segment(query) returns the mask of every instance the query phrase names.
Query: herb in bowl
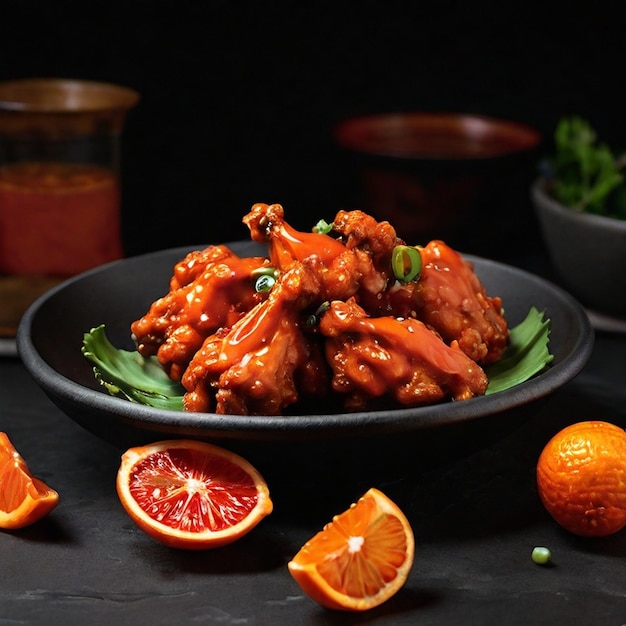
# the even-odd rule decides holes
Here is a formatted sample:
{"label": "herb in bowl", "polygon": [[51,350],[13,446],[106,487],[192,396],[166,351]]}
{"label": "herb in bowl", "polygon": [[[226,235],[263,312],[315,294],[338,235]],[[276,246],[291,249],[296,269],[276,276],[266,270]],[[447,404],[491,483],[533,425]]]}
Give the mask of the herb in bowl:
{"label": "herb in bowl", "polygon": [[576,116],[562,118],[557,125],[554,136],[555,154],[543,163],[550,195],[562,204],[576,211],[598,214],[626,220],[626,154],[618,157],[607,144],[599,141],[596,132],[586,120]]}

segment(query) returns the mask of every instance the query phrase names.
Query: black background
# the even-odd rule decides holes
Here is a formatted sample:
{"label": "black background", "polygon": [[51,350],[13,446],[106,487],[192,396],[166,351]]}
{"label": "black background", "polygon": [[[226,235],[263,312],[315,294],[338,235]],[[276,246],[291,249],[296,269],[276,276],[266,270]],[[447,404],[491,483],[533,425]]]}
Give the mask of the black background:
{"label": "black background", "polygon": [[318,2],[195,0],[124,1],[4,0],[0,9],[0,80],[36,76],[56,76],[108,81],[130,86],[141,92],[141,103],[131,112],[123,135],[124,239],[128,255],[166,247],[248,237],[240,219],[254,202],[281,202],[294,226],[309,228],[320,217],[331,218],[342,203],[342,172],[331,138],[331,128],[339,119],[365,112],[416,110],[462,111],[512,119],[535,126],[549,141],[559,117],[573,112],[588,118],[600,135],[616,149],[626,145],[625,110],[626,11],[622,2],[476,2],[377,0]]}

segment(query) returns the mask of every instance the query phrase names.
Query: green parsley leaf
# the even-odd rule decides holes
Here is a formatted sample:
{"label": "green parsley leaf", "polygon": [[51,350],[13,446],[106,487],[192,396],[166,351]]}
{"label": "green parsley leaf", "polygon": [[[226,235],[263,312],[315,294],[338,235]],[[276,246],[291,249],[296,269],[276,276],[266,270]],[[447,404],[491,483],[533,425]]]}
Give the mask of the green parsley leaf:
{"label": "green parsley leaf", "polygon": [[127,400],[161,409],[181,411],[183,407],[182,401],[184,390],[180,384],[169,377],[155,357],[145,358],[136,351],[128,351],[116,348],[110,343],[103,324],[84,334],[83,340],[82,353],[92,364],[95,377],[107,390],[110,395],[120,397]]}
{"label": "green parsley leaf", "polygon": [[553,360],[553,356],[549,351],[549,341],[550,323],[549,319],[544,319],[544,314],[532,306],[525,320],[510,330],[510,336],[509,345],[501,359],[497,362],[484,369],[490,381],[485,395],[496,393],[512,387],[529,379],[541,371]]}
{"label": "green parsley leaf", "polygon": [[616,157],[608,145],[599,142],[595,131],[586,120],[576,116],[562,118],[557,125],[554,136],[555,154],[547,160],[549,190],[556,200],[575,211],[608,215],[613,217],[624,218],[626,209],[624,166],[624,159]]}

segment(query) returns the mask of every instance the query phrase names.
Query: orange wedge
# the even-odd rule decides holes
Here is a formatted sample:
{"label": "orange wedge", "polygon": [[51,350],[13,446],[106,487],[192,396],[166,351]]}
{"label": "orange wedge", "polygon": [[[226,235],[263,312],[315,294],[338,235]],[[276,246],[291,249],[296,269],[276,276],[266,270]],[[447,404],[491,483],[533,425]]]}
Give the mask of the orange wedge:
{"label": "orange wedge", "polygon": [[190,440],[170,440],[128,449],[123,455],[117,476],[117,492],[122,505],[137,526],[154,539],[170,547],[193,550],[216,548],[235,541],[253,529],[273,508],[267,484],[258,471],[247,461],[233,452],[211,444]]}
{"label": "orange wedge", "polygon": [[0,432],[0,528],[7,529],[18,529],[31,525],[45,516],[57,505],[59,498],[58,493],[49,487],[42,481],[32,475],[25,461],[15,449],[5,432]]}
{"label": "orange wedge", "polygon": [[310,598],[326,608],[350,611],[364,611],[380,605],[390,598],[405,584],[413,563],[414,555],[414,536],[408,520],[398,506],[379,490],[372,488],[347,510],[336,517],[305,544],[288,564],[291,575]]}

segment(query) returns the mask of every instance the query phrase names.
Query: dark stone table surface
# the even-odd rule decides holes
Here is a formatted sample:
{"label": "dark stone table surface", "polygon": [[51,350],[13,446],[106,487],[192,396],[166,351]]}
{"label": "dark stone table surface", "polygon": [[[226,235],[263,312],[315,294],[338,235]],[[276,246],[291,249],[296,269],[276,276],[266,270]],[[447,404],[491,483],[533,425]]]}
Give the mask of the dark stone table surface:
{"label": "dark stone table surface", "polygon": [[[60,492],[60,504],[47,518],[27,529],[0,532],[0,626],[47,624],[79,625],[262,624],[323,624],[518,625],[550,624],[623,626],[626,622],[626,530],[609,537],[591,540],[574,537],[558,527],[541,506],[536,492],[534,471],[538,455],[550,436],[572,421],[601,418],[626,428],[626,333],[597,331],[593,356],[580,374],[556,394],[516,415],[503,414],[484,424],[478,422],[460,432],[447,428],[391,440],[324,442],[299,450],[297,443],[278,450],[262,443],[242,451],[268,479],[275,511],[247,536],[230,546],[204,553],[189,553],[162,547],[137,529],[120,505],[114,486],[122,450],[86,431],[60,412],[36,385],[17,357],[0,357],[0,430],[7,433],[34,473]],[[379,487],[400,505],[412,524],[416,539],[416,559],[406,586],[386,604],[362,615],[327,612],[305,597],[287,571],[287,563],[305,541],[370,487]],[[552,567],[535,565],[530,555],[534,546],[546,546],[552,551]]]}

